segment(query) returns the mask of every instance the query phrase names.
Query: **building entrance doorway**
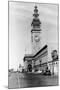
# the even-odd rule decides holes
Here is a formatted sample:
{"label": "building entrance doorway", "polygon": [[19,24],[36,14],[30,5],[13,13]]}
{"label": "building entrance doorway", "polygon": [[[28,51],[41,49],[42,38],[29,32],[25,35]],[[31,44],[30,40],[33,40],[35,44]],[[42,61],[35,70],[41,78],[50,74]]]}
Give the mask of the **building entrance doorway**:
{"label": "building entrance doorway", "polygon": [[32,65],[30,63],[28,66],[28,72],[32,72]]}

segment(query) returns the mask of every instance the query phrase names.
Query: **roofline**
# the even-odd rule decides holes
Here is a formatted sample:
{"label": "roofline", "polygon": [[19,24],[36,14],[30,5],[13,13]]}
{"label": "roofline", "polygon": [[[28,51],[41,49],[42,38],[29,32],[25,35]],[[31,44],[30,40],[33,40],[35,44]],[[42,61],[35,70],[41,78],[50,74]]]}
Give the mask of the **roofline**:
{"label": "roofline", "polygon": [[31,56],[24,56],[24,58],[34,58],[35,57],[46,48],[47,48],[47,45],[45,45],[42,49],[38,51],[35,55]]}
{"label": "roofline", "polygon": [[46,48],[47,48],[47,45],[46,45],[33,56],[35,57],[36,56]]}

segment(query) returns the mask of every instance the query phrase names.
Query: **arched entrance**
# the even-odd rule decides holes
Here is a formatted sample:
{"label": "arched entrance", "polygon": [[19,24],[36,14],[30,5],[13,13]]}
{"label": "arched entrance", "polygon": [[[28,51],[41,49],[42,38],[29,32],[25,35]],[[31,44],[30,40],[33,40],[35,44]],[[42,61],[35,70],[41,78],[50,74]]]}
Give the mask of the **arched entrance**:
{"label": "arched entrance", "polygon": [[32,72],[32,65],[30,63],[28,66],[28,72]]}

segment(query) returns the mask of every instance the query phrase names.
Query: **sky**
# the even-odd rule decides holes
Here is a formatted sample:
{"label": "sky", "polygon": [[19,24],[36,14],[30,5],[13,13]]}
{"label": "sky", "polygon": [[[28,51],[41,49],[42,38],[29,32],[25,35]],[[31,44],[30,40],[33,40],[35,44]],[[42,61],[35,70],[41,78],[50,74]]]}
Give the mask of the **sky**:
{"label": "sky", "polygon": [[22,65],[24,65],[23,60],[24,55],[27,54],[31,54],[32,52],[31,37],[31,28],[32,30],[31,24],[33,17],[33,13],[35,12],[33,12],[35,4],[37,5],[39,12],[39,18],[41,22],[41,30],[42,30],[40,35],[41,45],[40,43],[41,48],[46,44],[48,44],[49,49],[49,53],[51,56],[50,52],[55,49],[58,49],[58,5],[48,4],[34,3],[14,2],[9,2],[9,68],[12,68],[17,69],[19,65],[19,63]]}

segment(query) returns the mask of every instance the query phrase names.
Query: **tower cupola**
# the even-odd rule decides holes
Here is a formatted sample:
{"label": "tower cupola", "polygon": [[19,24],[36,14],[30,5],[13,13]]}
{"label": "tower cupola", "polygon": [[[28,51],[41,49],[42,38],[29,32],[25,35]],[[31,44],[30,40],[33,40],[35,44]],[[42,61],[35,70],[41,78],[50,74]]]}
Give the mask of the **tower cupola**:
{"label": "tower cupola", "polygon": [[34,9],[33,19],[31,25],[32,26],[34,27],[32,28],[39,27],[40,27],[41,23],[41,20],[40,22],[38,15],[39,17],[37,6],[35,6]]}

